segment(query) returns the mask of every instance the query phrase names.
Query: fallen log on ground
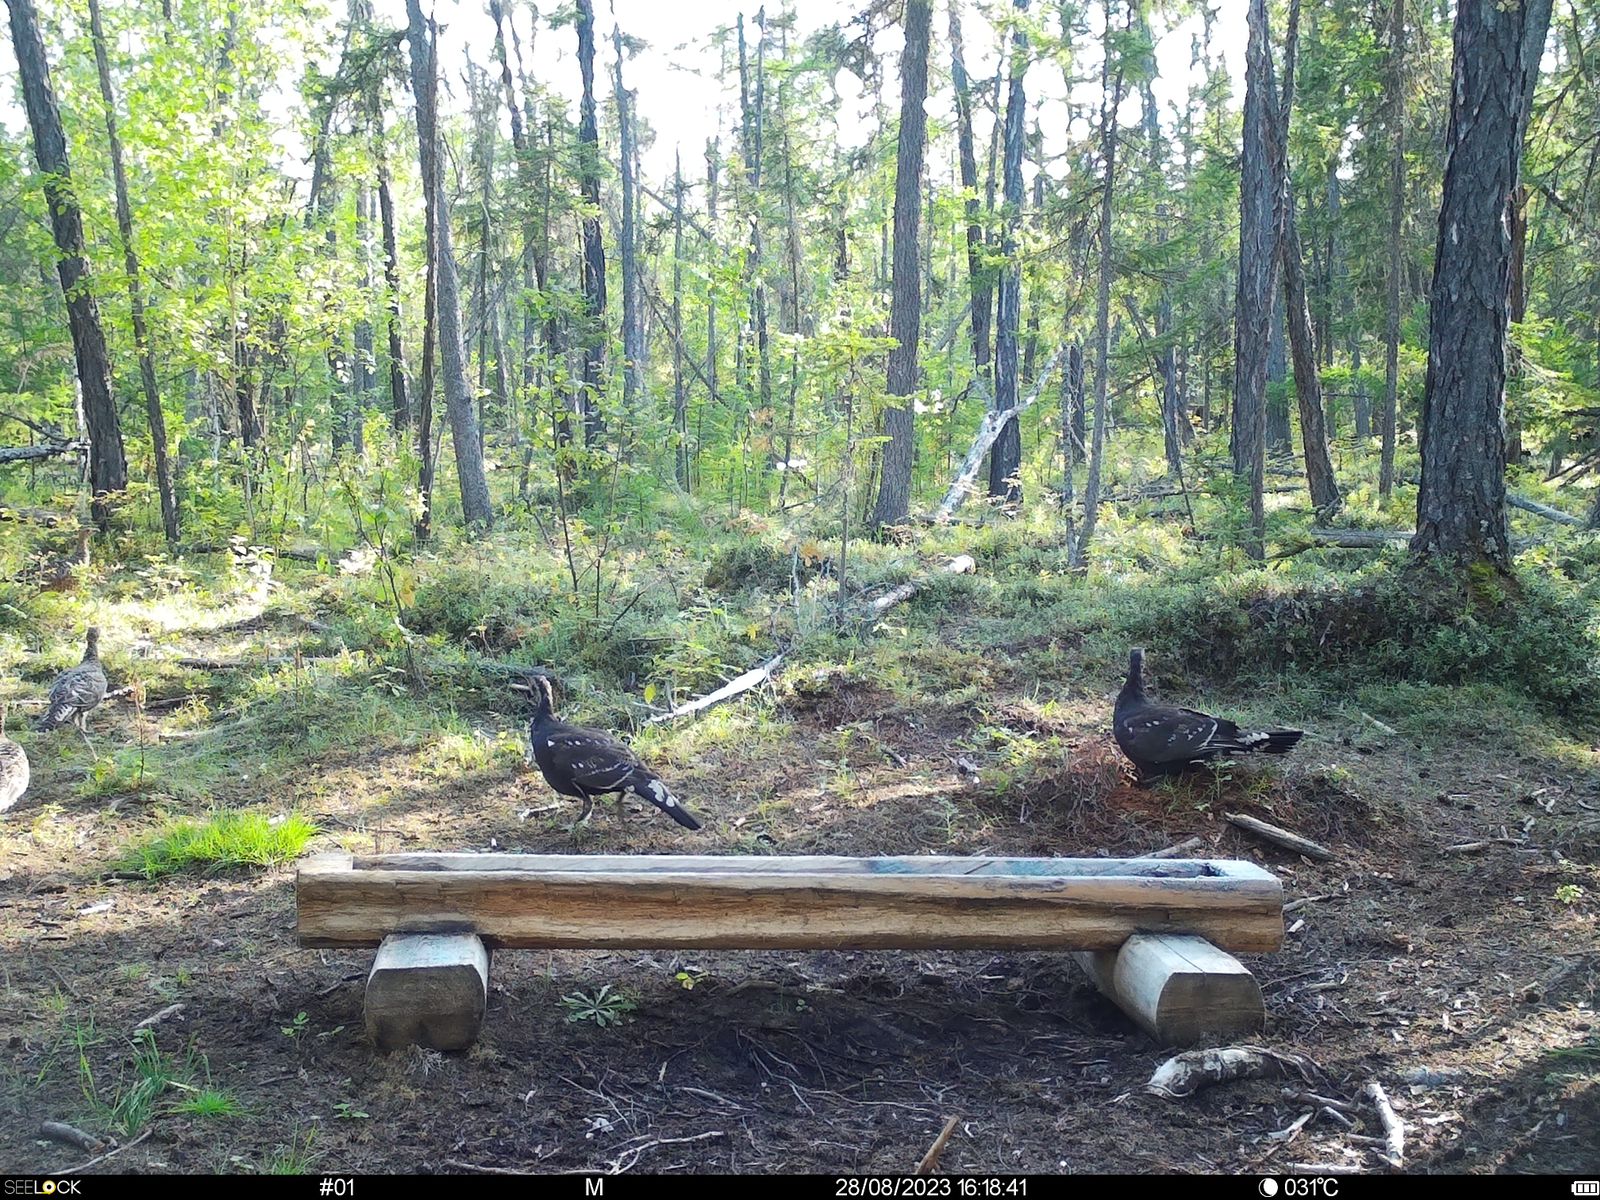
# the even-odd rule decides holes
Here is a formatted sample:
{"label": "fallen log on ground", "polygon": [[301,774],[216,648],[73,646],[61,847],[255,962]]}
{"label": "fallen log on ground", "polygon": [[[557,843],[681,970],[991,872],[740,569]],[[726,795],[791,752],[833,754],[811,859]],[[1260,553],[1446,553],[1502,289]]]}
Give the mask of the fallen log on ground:
{"label": "fallen log on ground", "polygon": [[[929,577],[925,576],[905,582],[884,595],[872,601],[870,607],[874,617],[909,599],[926,585]],[[962,554],[952,559],[935,573],[960,574],[974,573],[976,569],[976,561],[969,555]]]}
{"label": "fallen log on ground", "polygon": [[765,662],[735,678],[716,690],[697,700],[651,717],[647,723],[654,724],[674,721],[702,712],[770,681],[783,662],[785,655],[781,652]]}
{"label": "fallen log on ground", "polygon": [[1317,1071],[1316,1064],[1304,1056],[1273,1051],[1261,1046],[1241,1045],[1228,1047],[1190,1051],[1171,1057],[1159,1067],[1146,1086],[1148,1092],[1170,1099],[1186,1098],[1208,1086],[1276,1074],[1310,1080]]}
{"label": "fallen log on ground", "polygon": [[1335,857],[1333,851],[1288,830],[1250,816],[1241,814],[1226,814],[1226,821],[1284,849],[1321,861],[1329,861]]}
{"label": "fallen log on ground", "polygon": [[996,441],[1007,422],[1016,417],[1037,402],[1061,362],[1066,347],[1058,347],[1043,367],[1027,397],[1004,411],[989,410],[985,414],[976,436],[953,482],[932,518],[935,522],[944,523],[966,499],[984,456]]}
{"label": "fallen log on ground", "polygon": [[1512,492],[1507,492],[1507,503],[1511,506],[1560,524],[1575,527],[1583,527],[1586,523],[1585,519]]}
{"label": "fallen log on ground", "polygon": [[71,442],[67,443],[16,447],[0,447],[0,464],[40,460],[76,451],[80,451],[86,448],[83,443]]}

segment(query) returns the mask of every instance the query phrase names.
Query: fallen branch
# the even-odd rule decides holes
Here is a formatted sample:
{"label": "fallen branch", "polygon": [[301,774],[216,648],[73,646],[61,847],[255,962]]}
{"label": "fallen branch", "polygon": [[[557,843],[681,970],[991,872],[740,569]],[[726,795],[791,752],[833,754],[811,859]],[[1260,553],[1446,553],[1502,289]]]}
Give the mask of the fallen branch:
{"label": "fallen branch", "polygon": [[1507,491],[1507,503],[1511,506],[1560,524],[1575,527],[1582,527],[1586,524],[1585,519],[1513,492]]}
{"label": "fallen branch", "polygon": [[39,460],[56,456],[73,451],[80,451],[86,448],[83,443],[72,442],[68,443],[19,447],[0,447],[0,464]]}
{"label": "fallen branch", "polygon": [[915,1168],[915,1175],[928,1175],[937,1170],[939,1160],[945,1148],[958,1126],[959,1117],[949,1117],[941,1131]]}
{"label": "fallen branch", "polygon": [[1405,1138],[1405,1126],[1395,1112],[1381,1084],[1375,1079],[1367,1084],[1363,1094],[1374,1103],[1385,1132],[1385,1147],[1390,1164],[1397,1169],[1403,1166]]}
{"label": "fallen branch", "polygon": [[[635,1166],[645,1151],[660,1146],[693,1143],[727,1137],[724,1130],[712,1130],[688,1137],[652,1139],[626,1151],[611,1163],[607,1173],[613,1175],[619,1175]],[[622,1160],[624,1156],[632,1154],[632,1158],[624,1164]]]}
{"label": "fallen branch", "polygon": [[991,409],[986,412],[971,446],[945,497],[933,514],[933,521],[941,523],[946,522],[966,498],[983,459],[1009,421],[1015,418],[1038,401],[1062,359],[1066,347],[1058,347],[1037,376],[1033,387],[1026,398],[1009,408],[1002,411]]}
{"label": "fallen branch", "polygon": [[1135,856],[1138,859],[1164,859],[1178,857],[1193,849],[1202,848],[1205,840],[1198,836],[1194,836],[1174,845],[1155,851]]}
{"label": "fallen branch", "polygon": [[1304,1056],[1274,1051],[1258,1046],[1245,1045],[1185,1052],[1170,1058],[1159,1067],[1146,1086],[1149,1092],[1170,1099],[1185,1098],[1211,1085],[1262,1077],[1271,1074],[1309,1079],[1318,1071],[1316,1064]]}
{"label": "fallen branch", "polygon": [[1525,844],[1521,840],[1509,837],[1493,837],[1485,839],[1446,846],[1442,849],[1442,853],[1473,853],[1482,851],[1496,845],[1504,845],[1519,846]]}
{"label": "fallen branch", "polygon": [[785,656],[781,653],[735,678],[716,690],[697,700],[651,717],[647,723],[656,724],[674,721],[705,711],[717,705],[751,690],[770,680],[781,665]]}
{"label": "fallen branch", "polygon": [[113,1148],[83,1163],[65,1170],[61,1174],[76,1174],[95,1166],[108,1159],[143,1142],[153,1134],[154,1129],[147,1129],[125,1144]]}
{"label": "fallen branch", "polygon": [[1380,731],[1391,736],[1398,736],[1398,731],[1393,727],[1363,711],[1360,713],[1361,717],[1371,724]]}
{"label": "fallen branch", "polygon": [[[905,582],[884,595],[872,601],[870,607],[874,617],[909,599],[926,585],[927,577]],[[975,572],[977,564],[971,556],[963,554],[952,559],[940,569],[940,573],[957,574],[970,574]]]}
{"label": "fallen branch", "polygon": [[1239,814],[1226,814],[1228,822],[1277,846],[1319,861],[1330,861],[1335,857],[1334,852],[1319,844],[1283,828],[1247,815]]}
{"label": "fallen branch", "polygon": [[137,1023],[133,1028],[133,1032],[137,1033],[142,1030],[150,1029],[170,1019],[180,1016],[185,1008],[184,1003],[178,1002],[164,1008]]}
{"label": "fallen branch", "polygon": [[72,1145],[87,1152],[93,1153],[99,1150],[107,1144],[105,1139],[94,1136],[74,1126],[62,1122],[46,1121],[40,1125],[39,1135],[49,1140]]}

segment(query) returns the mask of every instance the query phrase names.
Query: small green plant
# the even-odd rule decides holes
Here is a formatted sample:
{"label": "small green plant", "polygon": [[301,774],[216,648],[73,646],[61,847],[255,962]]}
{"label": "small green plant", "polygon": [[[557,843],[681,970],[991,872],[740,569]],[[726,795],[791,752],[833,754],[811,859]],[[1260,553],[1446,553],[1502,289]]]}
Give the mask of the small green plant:
{"label": "small green plant", "polygon": [[292,1019],[289,1024],[281,1027],[280,1031],[284,1036],[297,1042],[303,1038],[309,1027],[309,1015],[304,1011],[300,1011]]}
{"label": "small green plant", "polygon": [[567,1021],[571,1022],[590,1021],[602,1028],[618,1024],[637,1007],[634,1001],[608,984],[602,986],[591,995],[583,992],[563,996],[561,1002],[568,1011]]}
{"label": "small green plant", "polygon": [[292,1130],[289,1144],[279,1144],[269,1156],[264,1167],[265,1174],[275,1175],[307,1175],[311,1168],[322,1155],[314,1149],[317,1132],[313,1129],[302,1132],[297,1127]]}
{"label": "small green plant", "polygon": [[241,1116],[243,1108],[234,1096],[222,1090],[207,1087],[199,1089],[173,1105],[172,1111],[176,1114],[208,1119]]}
{"label": "small green plant", "polygon": [[370,1120],[370,1113],[359,1109],[353,1102],[343,1101],[335,1104],[335,1118],[343,1120]]}
{"label": "small green plant", "polygon": [[263,867],[283,864],[299,856],[310,839],[319,831],[315,825],[296,813],[276,821],[257,811],[221,812],[202,823],[186,817],[173,820],[151,838],[128,849],[118,861],[118,869],[133,872],[153,880],[198,866],[211,870],[249,866]]}
{"label": "small green plant", "polygon": [[89,1106],[101,1123],[121,1137],[135,1137],[155,1115],[158,1102],[168,1088],[180,1082],[182,1068],[158,1048],[152,1031],[144,1030],[135,1036],[133,1060],[119,1072],[116,1083],[108,1088],[99,1087],[86,1053],[79,1051],[79,1076],[82,1093]]}
{"label": "small green plant", "polygon": [[684,990],[692,990],[703,977],[704,973],[701,969],[694,967],[689,967],[677,972],[674,978]]}
{"label": "small green plant", "polygon": [[1558,886],[1555,891],[1554,897],[1557,902],[1567,906],[1575,905],[1583,899],[1586,893],[1584,888],[1574,883],[1565,883]]}

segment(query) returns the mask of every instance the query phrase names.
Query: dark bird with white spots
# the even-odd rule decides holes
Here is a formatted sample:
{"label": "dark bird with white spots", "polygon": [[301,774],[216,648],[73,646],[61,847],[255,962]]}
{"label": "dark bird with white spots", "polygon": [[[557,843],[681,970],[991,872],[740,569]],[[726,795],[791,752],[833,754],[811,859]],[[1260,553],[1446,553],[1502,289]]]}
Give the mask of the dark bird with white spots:
{"label": "dark bird with white spots", "polygon": [[701,826],[657,775],[642,764],[633,752],[602,731],[568,724],[555,718],[553,688],[547,675],[534,675],[531,690],[538,706],[528,726],[529,754],[546,781],[557,793],[582,800],[584,806],[577,823],[585,822],[592,814],[594,797],[606,794],[633,795],[656,807],[684,828],[697,831]]}
{"label": "dark bird with white spots", "polygon": [[1113,729],[1116,743],[1135,768],[1140,782],[1181,772],[1220,757],[1243,753],[1283,754],[1294,748],[1304,736],[1303,731],[1286,729],[1255,731],[1242,731],[1235,722],[1191,709],[1154,703],[1146,696],[1143,680],[1143,649],[1132,649],[1126,681],[1115,703]]}
{"label": "dark bird with white spots", "polygon": [[107,679],[99,658],[99,629],[90,626],[86,635],[86,648],[80,664],[62,673],[54,682],[49,693],[46,710],[34,727],[40,731],[49,731],[69,723],[75,726],[93,751],[86,729],[88,713],[100,704],[107,692]]}

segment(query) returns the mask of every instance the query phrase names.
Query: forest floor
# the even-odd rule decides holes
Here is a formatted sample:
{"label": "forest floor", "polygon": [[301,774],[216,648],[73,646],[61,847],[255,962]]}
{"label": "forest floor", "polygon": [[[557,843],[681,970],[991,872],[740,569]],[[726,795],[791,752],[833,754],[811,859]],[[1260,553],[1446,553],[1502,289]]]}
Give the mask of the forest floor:
{"label": "forest floor", "polygon": [[[1336,704],[1291,689],[1191,688],[1153,662],[1157,686],[1179,701],[1306,726],[1310,736],[1293,757],[1140,790],[1128,786],[1108,730],[1116,661],[1045,625],[1023,639],[950,598],[904,605],[860,654],[793,665],[776,688],[637,742],[707,824],[693,835],[651,812],[601,803],[587,828],[568,834],[576,810],[520,765],[519,715],[483,696],[441,717],[400,687],[375,687],[357,653],[332,658],[304,622],[265,600],[184,616],[148,594],[123,594],[120,612],[138,612],[161,656],[212,660],[183,678],[204,700],[139,716],[125,697],[93,714],[98,762],[72,731],[27,737],[35,787],[0,827],[0,1172],[56,1173],[94,1156],[38,1137],[40,1119],[67,1121],[127,1145],[96,1171],[909,1171],[951,1116],[960,1122],[941,1165],[957,1172],[1383,1170],[1364,1084],[1380,1080],[1406,1124],[1406,1170],[1592,1173],[1600,1167],[1600,749],[1590,737],[1481,709],[1472,690],[1380,690]],[[1266,1046],[1310,1056],[1321,1072],[1312,1085],[1253,1080],[1170,1101],[1144,1089],[1164,1053],[1058,954],[505,952],[495,957],[483,1037],[468,1053],[375,1052],[362,1031],[362,985],[372,952],[304,951],[294,944],[293,865],[129,877],[127,852],[178,815],[245,807],[304,815],[319,831],[306,849],[1130,856],[1201,836],[1205,855],[1252,859],[1280,874],[1292,908],[1284,951],[1245,959],[1267,996]],[[1335,860],[1317,865],[1252,841],[1221,818],[1250,812],[1330,845]],[[1353,1106],[1342,1122],[1289,1090],[1339,1097]],[[126,646],[110,665],[116,688],[142,651]],[[32,667],[34,692],[75,652],[64,644],[58,662]],[[184,1008],[135,1039],[137,1024],[177,1002]],[[579,1016],[614,996],[614,1024]]]}

